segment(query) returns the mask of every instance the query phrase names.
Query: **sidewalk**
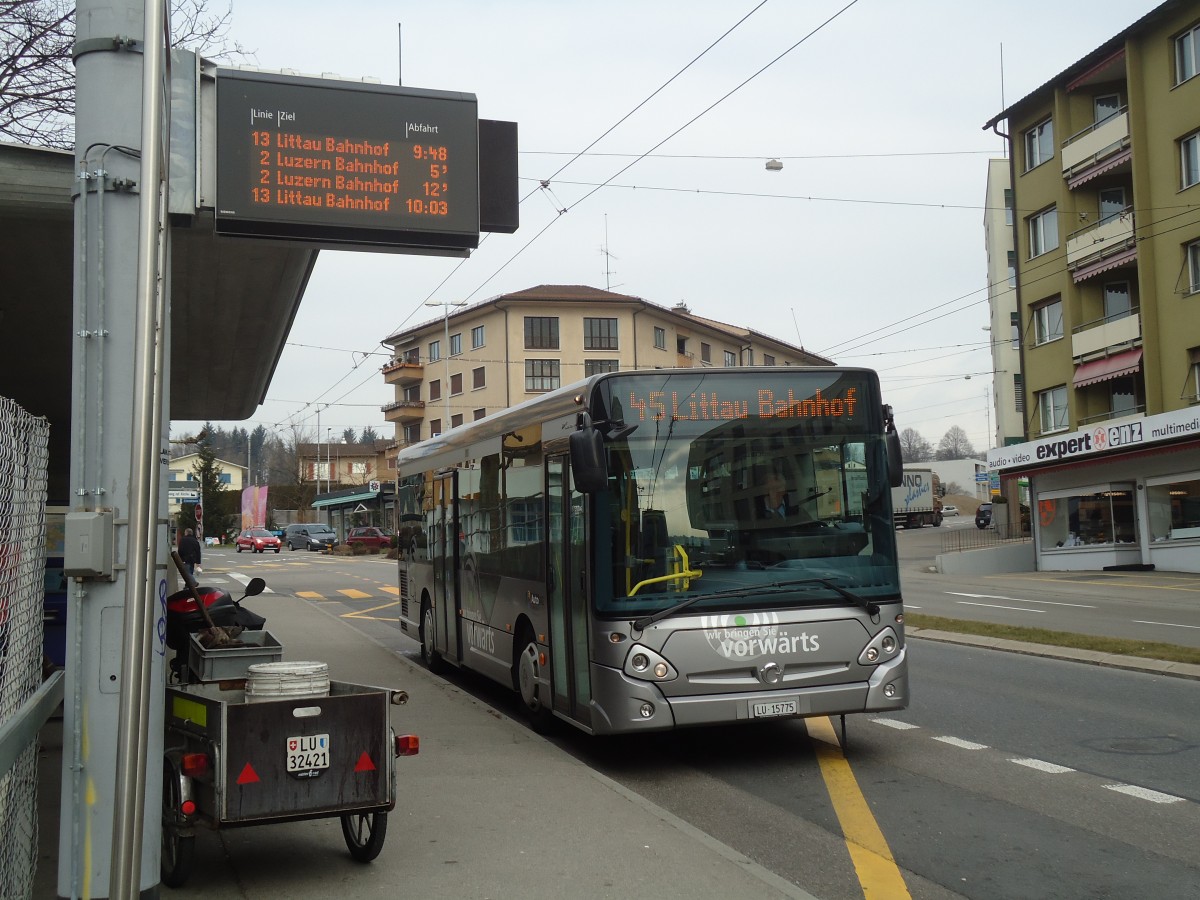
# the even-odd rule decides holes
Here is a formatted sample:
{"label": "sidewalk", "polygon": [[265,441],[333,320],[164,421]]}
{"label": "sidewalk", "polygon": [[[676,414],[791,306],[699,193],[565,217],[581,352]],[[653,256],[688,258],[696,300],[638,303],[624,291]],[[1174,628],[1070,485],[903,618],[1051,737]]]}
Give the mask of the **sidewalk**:
{"label": "sidewalk", "polygon": [[[201,833],[197,838],[195,873],[182,889],[161,888],[161,897],[213,900],[324,900],[339,896],[365,900],[393,900],[398,896],[530,900],[584,897],[685,896],[692,900],[743,898],[814,898],[754,862],[565,754],[539,736],[371,640],[340,619],[303,600],[272,594],[254,599],[254,609],[267,617],[269,629],[285,644],[285,659],[328,661],[332,678],[407,690],[410,703],[391,709],[396,732],[419,734],[421,754],[395,760],[400,794],[380,857],[367,866],[351,860],[336,818]],[[61,720],[53,720],[43,731],[45,746],[41,756],[41,848],[34,897],[57,897],[57,822],[62,759]]]}

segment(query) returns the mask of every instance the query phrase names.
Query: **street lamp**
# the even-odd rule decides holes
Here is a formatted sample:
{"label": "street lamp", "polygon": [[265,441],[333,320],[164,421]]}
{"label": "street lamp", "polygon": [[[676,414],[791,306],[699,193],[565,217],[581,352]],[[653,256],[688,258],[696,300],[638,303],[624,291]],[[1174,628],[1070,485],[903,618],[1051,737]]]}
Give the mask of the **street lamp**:
{"label": "street lamp", "polygon": [[466,301],[426,301],[425,306],[442,306],[444,311],[444,345],[442,353],[445,364],[445,372],[443,388],[444,408],[444,419],[442,427],[442,434],[450,429],[450,367],[449,362],[450,354],[448,321],[449,317],[449,308],[454,307],[462,307],[468,305]]}

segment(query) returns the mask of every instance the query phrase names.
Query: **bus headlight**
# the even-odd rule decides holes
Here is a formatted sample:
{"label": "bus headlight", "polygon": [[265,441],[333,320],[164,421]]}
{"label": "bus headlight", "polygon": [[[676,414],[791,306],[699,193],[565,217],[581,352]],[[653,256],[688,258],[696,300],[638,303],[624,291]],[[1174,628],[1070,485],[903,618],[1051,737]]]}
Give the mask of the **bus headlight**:
{"label": "bus headlight", "polygon": [[886,661],[896,655],[899,649],[899,642],[898,637],[891,627],[887,627],[875,636],[863,649],[858,659],[859,665],[876,665]]}
{"label": "bus headlight", "polygon": [[628,676],[639,679],[656,682],[672,680],[678,676],[678,672],[674,668],[662,655],[641,645],[635,645],[630,648],[623,669]]}

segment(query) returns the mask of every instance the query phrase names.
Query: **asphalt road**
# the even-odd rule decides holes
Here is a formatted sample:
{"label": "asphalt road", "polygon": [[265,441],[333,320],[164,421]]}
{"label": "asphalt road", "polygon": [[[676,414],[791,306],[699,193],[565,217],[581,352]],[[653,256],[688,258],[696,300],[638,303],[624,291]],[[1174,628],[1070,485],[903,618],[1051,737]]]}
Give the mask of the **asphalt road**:
{"label": "asphalt road", "polygon": [[[1193,839],[1200,831],[1200,717],[1200,682],[912,639],[910,643],[913,704],[900,714],[850,718],[847,757],[854,777],[903,876],[909,896],[930,900],[946,898],[1195,898],[1200,871]],[[563,728],[551,737],[562,749],[824,900],[864,896],[833,800],[839,788],[828,783],[820,766],[821,743],[800,720],[754,726],[693,730],[649,737],[597,739]],[[261,573],[274,590],[307,596],[404,655],[416,657],[418,648],[394,626],[395,563],[373,559],[344,560],[310,553],[240,557],[211,550],[205,560],[208,573],[230,568],[239,581]],[[942,528],[901,534],[906,593],[914,602],[936,593],[912,573]],[[449,679],[505,715],[520,717],[510,693],[467,673]]]}

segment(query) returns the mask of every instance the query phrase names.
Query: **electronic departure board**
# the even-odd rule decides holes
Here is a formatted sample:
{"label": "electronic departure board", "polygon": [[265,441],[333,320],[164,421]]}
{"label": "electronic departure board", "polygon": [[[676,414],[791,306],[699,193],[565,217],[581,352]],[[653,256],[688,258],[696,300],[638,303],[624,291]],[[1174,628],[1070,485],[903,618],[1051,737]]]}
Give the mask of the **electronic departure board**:
{"label": "electronic departure board", "polygon": [[310,241],[333,246],[354,245],[383,250],[406,250],[464,255],[479,242],[479,167],[477,102],[475,95],[336,80],[222,69],[217,72],[216,228],[218,233]]}

